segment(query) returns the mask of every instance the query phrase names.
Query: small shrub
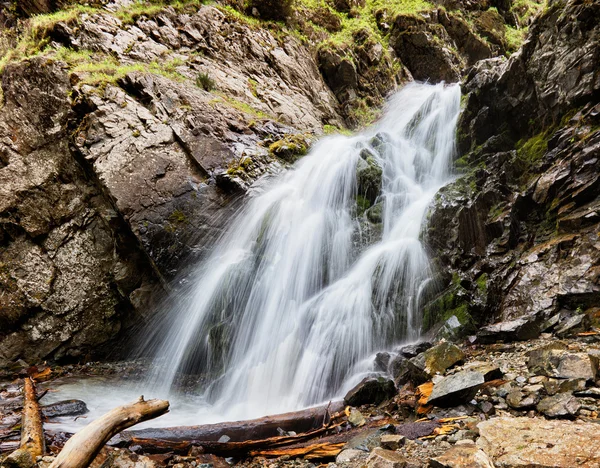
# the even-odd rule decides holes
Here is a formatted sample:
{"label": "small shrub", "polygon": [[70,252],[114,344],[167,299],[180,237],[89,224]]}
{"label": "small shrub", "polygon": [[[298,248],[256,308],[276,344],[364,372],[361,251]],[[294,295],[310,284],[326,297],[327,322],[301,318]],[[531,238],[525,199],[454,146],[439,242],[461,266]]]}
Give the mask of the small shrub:
{"label": "small shrub", "polygon": [[204,89],[206,91],[211,91],[216,88],[215,87],[215,81],[210,77],[208,73],[199,73],[196,79],[196,85],[200,88]]}
{"label": "small shrub", "polygon": [[294,0],[250,0],[248,3],[248,7],[251,12],[255,7],[261,18],[271,20],[282,21],[292,15]]}

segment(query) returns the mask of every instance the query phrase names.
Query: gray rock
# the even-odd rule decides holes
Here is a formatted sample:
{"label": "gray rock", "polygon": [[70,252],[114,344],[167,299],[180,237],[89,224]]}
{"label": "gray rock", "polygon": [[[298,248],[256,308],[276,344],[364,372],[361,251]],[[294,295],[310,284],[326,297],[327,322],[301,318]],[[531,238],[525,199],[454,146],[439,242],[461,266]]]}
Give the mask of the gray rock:
{"label": "gray rock", "polygon": [[518,390],[513,390],[508,394],[506,398],[506,402],[510,407],[514,409],[521,410],[528,409],[535,406],[539,401],[539,396],[536,394],[531,394]]}
{"label": "gray rock", "polygon": [[549,418],[571,418],[577,415],[577,413],[581,407],[578,399],[569,393],[560,393],[556,395],[544,398],[538,403],[536,408],[538,412],[542,413]]}
{"label": "gray rock", "polygon": [[402,346],[396,349],[396,352],[406,358],[412,358],[430,349],[433,345],[432,343],[425,341],[421,342]]}
{"label": "gray rock", "polygon": [[529,316],[509,321],[501,322],[484,327],[477,333],[477,338],[480,343],[494,343],[500,341],[508,342],[529,340],[538,337],[541,332],[540,327],[541,319],[537,316]]}
{"label": "gray rock", "polygon": [[591,323],[589,316],[585,314],[580,314],[570,317],[560,324],[554,332],[555,335],[560,338],[566,337],[581,332],[587,331]]}
{"label": "gray rock", "polygon": [[406,441],[406,437],[402,435],[396,434],[386,434],[381,437],[381,444],[382,448],[395,451],[404,445]]}
{"label": "gray rock", "polygon": [[354,449],[345,449],[340,452],[336,457],[336,463],[342,463],[351,462],[356,460],[365,459],[368,457],[368,452],[360,450]]}
{"label": "gray rock", "polygon": [[396,388],[393,381],[382,377],[367,377],[348,392],[344,398],[344,402],[348,405],[357,407],[366,404],[378,404],[394,396],[396,392]]}
{"label": "gray rock", "polygon": [[89,411],[85,402],[78,400],[68,400],[64,401],[61,401],[47,405],[42,406],[41,409],[42,415],[46,418],[81,415],[86,413]]}
{"label": "gray rock", "polygon": [[596,462],[593,457],[600,451],[600,435],[596,424],[558,420],[549,421],[544,419],[528,418],[501,417],[482,422],[477,425],[480,435],[476,445],[483,450],[494,460],[494,464],[498,467],[513,467],[517,468],[536,467],[572,468],[574,461],[579,466],[592,468]]}
{"label": "gray rock", "polygon": [[457,406],[458,404],[467,402],[471,400],[485,381],[481,373],[470,371],[462,371],[444,378],[441,382],[435,384],[432,392],[428,400],[428,404],[445,407],[452,406]]}
{"label": "gray rock", "polygon": [[554,395],[558,393],[572,392],[584,390],[586,387],[586,379],[581,378],[579,379],[549,379],[543,383],[544,389],[548,395]]}
{"label": "gray rock", "polygon": [[473,445],[458,445],[450,449],[440,456],[432,459],[430,459],[428,466],[432,468],[494,468],[494,465],[484,451]]}
{"label": "gray rock", "polygon": [[530,352],[527,365],[530,372],[541,375],[564,379],[577,379],[594,380],[596,376],[598,368],[598,357],[584,353],[572,353],[566,350],[566,346],[562,343],[558,342],[537,349]]}
{"label": "gray rock", "polygon": [[600,399],[600,388],[594,387],[583,390],[575,391],[574,394],[579,397],[586,397],[591,398]]}
{"label": "gray rock", "polygon": [[394,451],[382,449],[383,448],[375,448],[372,452],[367,461],[367,468],[404,468],[407,463],[405,458],[400,454]]}

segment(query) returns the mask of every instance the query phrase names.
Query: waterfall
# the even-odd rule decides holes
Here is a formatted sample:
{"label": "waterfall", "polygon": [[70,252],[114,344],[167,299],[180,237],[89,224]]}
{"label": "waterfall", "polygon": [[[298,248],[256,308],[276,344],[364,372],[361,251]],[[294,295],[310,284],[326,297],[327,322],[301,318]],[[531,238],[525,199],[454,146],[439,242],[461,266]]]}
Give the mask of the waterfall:
{"label": "waterfall", "polygon": [[[339,135],[322,138],[293,168],[273,181],[262,193],[249,200],[190,281],[189,291],[169,314],[169,330],[157,350],[157,369],[150,381],[151,388],[169,392],[177,373],[193,367],[209,375],[211,380],[204,396],[220,419],[244,419],[305,407],[333,397],[357,373],[364,358],[399,341],[417,339],[421,323],[419,312],[421,292],[430,279],[429,259],[419,238],[429,204],[437,190],[449,180],[456,122],[460,106],[459,85],[409,84],[388,101],[383,118],[370,129],[351,137]],[[363,212],[367,196],[356,175],[362,171],[382,184],[369,212]],[[376,235],[370,244],[364,218],[375,213],[382,221],[369,224]]]}

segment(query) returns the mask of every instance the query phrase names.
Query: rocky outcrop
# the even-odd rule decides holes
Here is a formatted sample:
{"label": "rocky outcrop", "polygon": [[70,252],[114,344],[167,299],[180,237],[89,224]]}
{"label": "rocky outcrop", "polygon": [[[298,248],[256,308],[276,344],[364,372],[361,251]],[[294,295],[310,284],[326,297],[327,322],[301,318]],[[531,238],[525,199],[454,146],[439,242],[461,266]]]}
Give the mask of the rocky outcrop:
{"label": "rocky outcrop", "polygon": [[344,126],[337,112],[337,101],[323,81],[309,50],[291,36],[279,36],[265,29],[256,29],[212,6],[180,10],[168,6],[156,13],[126,17],[126,2],[50,24],[32,38],[52,44],[45,56],[6,65],[2,78],[4,105],[0,122],[0,252],[0,368],[22,359],[26,364],[42,359],[80,359],[89,353],[104,354],[105,345],[124,333],[132,322],[151,315],[151,291],[179,276],[187,263],[201,257],[235,209],[236,203],[258,179],[282,170],[290,158],[269,148],[280,141],[310,141],[309,135],[322,133],[324,125]]}
{"label": "rocky outcrop", "polygon": [[593,317],[600,293],[598,274],[600,255],[597,236],[598,224],[597,208],[600,185],[596,163],[600,151],[599,112],[600,82],[598,78],[600,4],[556,1],[533,25],[530,38],[521,51],[508,60],[494,59],[480,63],[470,72],[464,85],[468,97],[459,125],[460,165],[466,174],[442,190],[434,202],[427,238],[447,274],[443,280],[449,287],[426,308],[432,316],[430,323],[455,313],[465,324],[474,319],[479,322],[498,320],[511,321],[527,316],[527,321],[542,326],[544,321],[559,313],[561,322],[584,313]]}
{"label": "rocky outcrop", "polygon": [[0,368],[16,363],[20,359],[31,362],[47,356],[59,358],[79,358],[99,347],[115,336],[135,318],[135,306],[141,312],[145,309],[149,291],[155,280],[147,258],[137,247],[137,243],[127,226],[69,148],[68,123],[73,114],[66,96],[70,87],[66,71],[60,64],[41,58],[8,67],[3,74],[4,105],[0,122],[0,283]]}

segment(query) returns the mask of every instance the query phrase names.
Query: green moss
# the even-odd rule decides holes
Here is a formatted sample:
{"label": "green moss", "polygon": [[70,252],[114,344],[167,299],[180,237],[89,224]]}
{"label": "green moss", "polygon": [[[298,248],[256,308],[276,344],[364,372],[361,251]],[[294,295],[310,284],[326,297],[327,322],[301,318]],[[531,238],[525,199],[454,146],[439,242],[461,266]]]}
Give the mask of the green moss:
{"label": "green moss", "polygon": [[189,222],[186,216],[183,212],[179,210],[174,210],[169,217],[169,222],[173,223],[181,224]]}
{"label": "green moss", "polygon": [[238,160],[235,160],[230,163],[227,170],[227,174],[233,177],[237,177],[246,178],[246,174],[248,170],[250,170],[254,163],[251,157],[247,156],[244,156]]}
{"label": "green moss", "polygon": [[488,277],[487,273],[482,273],[476,280],[476,284],[479,291],[483,293],[487,292],[488,284]]}
{"label": "green moss", "polygon": [[370,125],[379,117],[381,113],[381,109],[374,108],[368,105],[365,99],[357,99],[354,106],[352,108],[348,113],[349,119],[358,127],[365,127]]}
{"label": "green moss", "polygon": [[308,134],[293,134],[291,135],[286,135],[284,138],[273,143],[269,147],[269,152],[274,156],[281,158],[290,163],[294,162],[301,157],[305,155],[308,151],[309,146],[312,142],[312,137]]}
{"label": "green moss", "polygon": [[459,279],[453,277],[452,284],[448,289],[435,299],[424,307],[423,314],[423,325],[426,330],[439,323],[447,320],[455,315],[463,327],[463,332],[469,332],[474,329],[475,323],[470,312],[470,305],[466,299],[467,295],[466,291],[459,285]]}
{"label": "green moss", "polygon": [[547,151],[548,149],[548,140],[553,134],[555,130],[555,127],[551,127],[527,139],[520,140],[517,144],[517,151],[519,160],[529,168],[540,160]]}
{"label": "green moss", "polygon": [[224,93],[216,92],[218,97],[209,102],[209,104],[215,105],[219,103],[227,105],[240,111],[255,117],[262,119],[266,119],[277,120],[276,118],[265,113],[259,110],[244,102],[238,100],[232,97],[225,95]]}
{"label": "green moss", "polygon": [[371,202],[365,197],[361,195],[357,195],[356,198],[357,216],[361,216],[366,210],[370,208],[371,204]]}

